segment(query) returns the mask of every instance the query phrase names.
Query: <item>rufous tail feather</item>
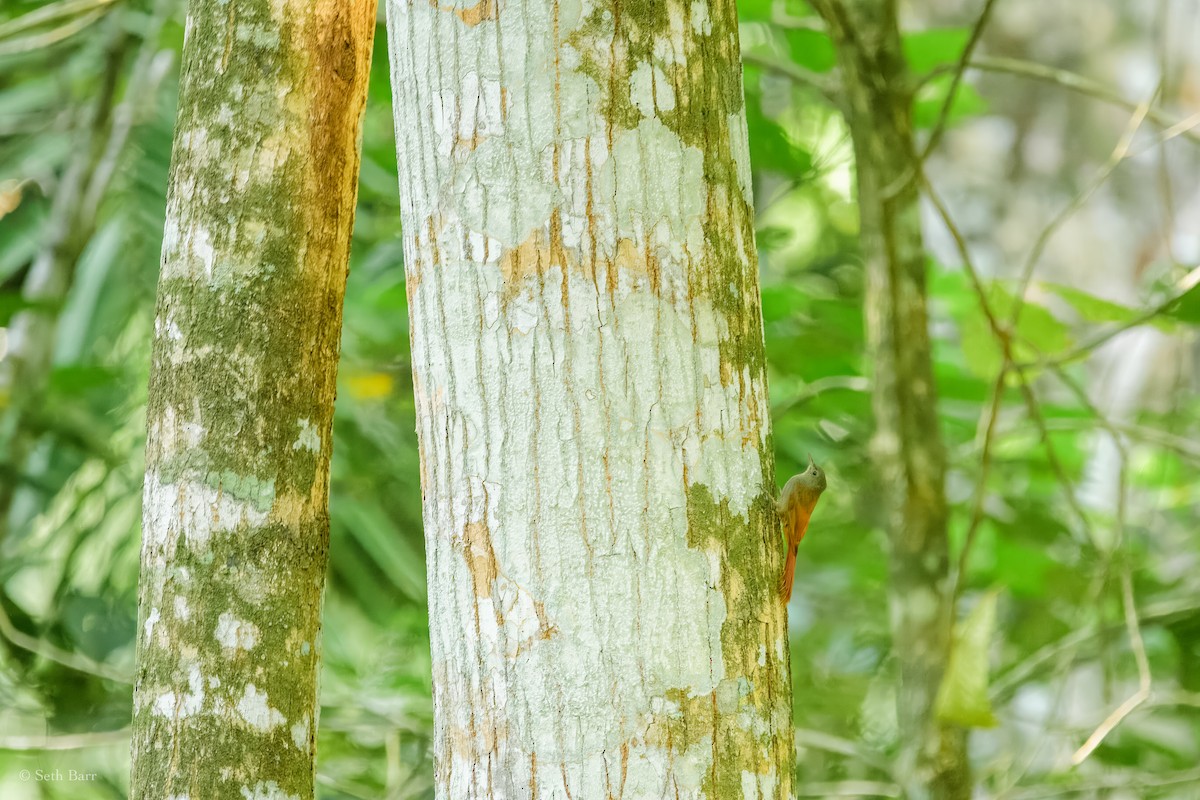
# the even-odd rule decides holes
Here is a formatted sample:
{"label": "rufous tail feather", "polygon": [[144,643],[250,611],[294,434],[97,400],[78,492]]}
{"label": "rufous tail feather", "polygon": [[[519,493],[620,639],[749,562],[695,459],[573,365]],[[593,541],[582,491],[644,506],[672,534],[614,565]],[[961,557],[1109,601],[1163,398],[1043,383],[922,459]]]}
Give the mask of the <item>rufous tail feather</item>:
{"label": "rufous tail feather", "polygon": [[795,568],[798,547],[798,543],[791,546],[789,549],[786,562],[781,581],[780,592],[785,604],[789,603],[792,593]]}

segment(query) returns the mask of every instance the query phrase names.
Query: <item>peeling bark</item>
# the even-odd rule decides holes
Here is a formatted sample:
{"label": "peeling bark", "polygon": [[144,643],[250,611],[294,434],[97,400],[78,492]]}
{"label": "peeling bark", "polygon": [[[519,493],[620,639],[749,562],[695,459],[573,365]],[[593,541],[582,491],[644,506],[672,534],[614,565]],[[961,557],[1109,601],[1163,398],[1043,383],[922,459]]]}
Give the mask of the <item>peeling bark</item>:
{"label": "peeling bark", "polygon": [[793,757],[787,633],[776,584],[783,556],[777,520],[736,9],[733,2],[442,2],[388,0],[388,13],[429,577],[438,794],[444,798],[790,798]]}
{"label": "peeling bark", "polygon": [[926,254],[920,226],[918,184],[912,171],[915,157],[911,117],[910,81],[897,23],[895,0],[814,0],[813,5],[827,21],[837,49],[844,91],[844,110],[854,144],[866,285],[865,307],[869,361],[874,366],[872,398],[875,431],[870,447],[889,540],[889,601],[893,647],[901,669],[897,707],[902,749],[896,773],[910,799],[965,800],[972,795],[964,729],[939,723],[934,707],[950,646],[951,622],[945,482],[946,458],[936,415],[937,405],[926,304]]}
{"label": "peeling bark", "polygon": [[135,798],[313,798],[320,615],[327,555],[330,437],[343,298],[358,176],[358,145],[375,21],[375,3],[345,0],[192,0],[188,14],[150,379],[131,796]]}

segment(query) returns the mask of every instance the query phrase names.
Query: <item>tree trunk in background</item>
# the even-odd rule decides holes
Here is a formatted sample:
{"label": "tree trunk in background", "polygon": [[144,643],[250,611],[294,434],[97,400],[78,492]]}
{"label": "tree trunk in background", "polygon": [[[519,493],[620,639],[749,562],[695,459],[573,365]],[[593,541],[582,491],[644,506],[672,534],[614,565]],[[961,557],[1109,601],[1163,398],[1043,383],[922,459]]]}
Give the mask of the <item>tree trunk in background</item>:
{"label": "tree trunk in background", "polygon": [[482,0],[473,6],[391,0],[388,9],[429,576],[438,795],[442,798],[790,798],[793,756],[787,633],[777,586],[782,550],[773,502],[774,484],[744,105],[734,2],[698,1],[576,4]]}
{"label": "tree trunk in background", "polygon": [[845,99],[844,108],[854,143],[866,278],[867,362],[873,365],[873,409],[876,425],[871,451],[885,510],[889,547],[891,633],[900,671],[898,707],[901,743],[898,777],[909,798],[964,799],[972,795],[964,729],[939,724],[934,706],[950,647],[951,624],[945,481],[946,459],[939,429],[926,305],[926,255],[920,227],[918,183],[913,174],[914,153],[908,73],[897,24],[895,0],[814,0],[813,5],[827,21],[837,48]]}
{"label": "tree trunk in background", "polygon": [[150,377],[137,678],[134,702],[132,788],[133,798],[313,798],[320,613],[328,544],[328,475],[341,313],[358,177],[358,145],[375,20],[374,0],[192,0],[188,19]]}

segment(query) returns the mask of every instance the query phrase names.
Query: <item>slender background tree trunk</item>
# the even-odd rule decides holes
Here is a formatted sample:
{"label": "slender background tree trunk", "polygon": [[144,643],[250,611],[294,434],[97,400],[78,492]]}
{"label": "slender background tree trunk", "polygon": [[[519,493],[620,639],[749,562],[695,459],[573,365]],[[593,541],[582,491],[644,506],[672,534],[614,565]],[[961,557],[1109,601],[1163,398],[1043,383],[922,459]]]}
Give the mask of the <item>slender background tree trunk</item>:
{"label": "slender background tree trunk", "polygon": [[330,435],[343,298],[358,176],[358,145],[375,20],[373,0],[192,0],[188,17],[150,378],[137,677],[134,703],[132,793],[134,798],[313,798],[320,615],[328,542],[327,506]]}
{"label": "slender background tree trunk", "polygon": [[893,647],[901,669],[897,701],[902,751],[897,775],[909,798],[966,799],[971,793],[965,730],[937,721],[935,703],[950,649],[951,621],[945,481],[946,459],[939,428],[926,303],[927,257],[921,233],[907,65],[903,55],[895,0],[817,0],[812,4],[826,20],[836,45],[844,92],[844,109],[854,143],[866,279],[867,361],[874,365],[872,403],[876,428],[871,447],[889,540],[889,598]]}
{"label": "slender background tree trunk", "polygon": [[777,587],[782,551],[777,521],[745,117],[734,2],[576,3],[482,1],[473,5],[394,0],[388,6],[430,593],[438,793],[441,798],[785,798],[791,795],[793,760],[787,631]]}

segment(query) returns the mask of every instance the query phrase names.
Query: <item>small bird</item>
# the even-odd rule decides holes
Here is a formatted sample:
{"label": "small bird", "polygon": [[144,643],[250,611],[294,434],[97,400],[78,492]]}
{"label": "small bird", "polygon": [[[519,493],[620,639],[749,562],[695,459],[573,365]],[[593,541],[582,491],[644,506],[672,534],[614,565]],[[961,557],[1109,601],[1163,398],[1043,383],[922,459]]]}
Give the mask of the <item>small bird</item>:
{"label": "small bird", "polygon": [[777,502],[777,511],[780,516],[788,543],[788,554],[780,585],[780,592],[785,604],[789,602],[792,593],[796,558],[798,547],[804,536],[814,508],[827,484],[824,471],[815,464],[810,453],[808,469],[790,478],[784,487]]}

